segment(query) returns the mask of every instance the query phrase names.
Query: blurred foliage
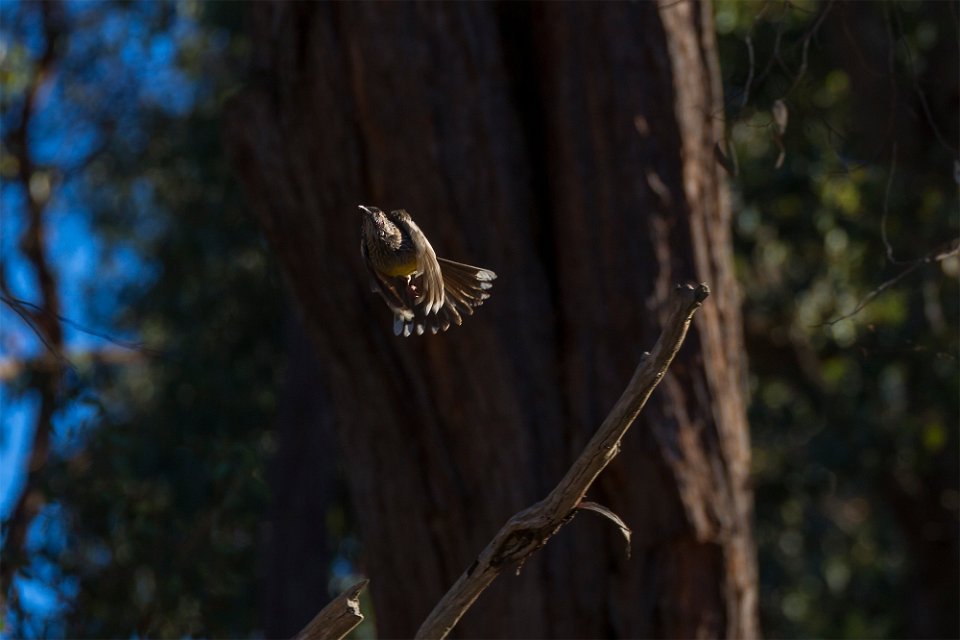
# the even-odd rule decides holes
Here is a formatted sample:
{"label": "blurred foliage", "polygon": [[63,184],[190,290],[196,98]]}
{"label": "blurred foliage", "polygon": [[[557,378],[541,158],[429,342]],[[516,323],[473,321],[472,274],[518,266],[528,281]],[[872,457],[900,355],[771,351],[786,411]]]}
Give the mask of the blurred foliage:
{"label": "blurred foliage", "polygon": [[[735,194],[735,229],[749,358],[757,529],[764,633],[769,637],[956,636],[958,508],[958,260],[925,263],[844,320],[872,292],[958,233],[957,156],[957,5],[944,3],[749,2],[718,0],[715,13],[726,94]],[[97,236],[122,249],[130,261],[95,265],[102,275],[137,267],[118,300],[93,286],[87,297],[105,325],[150,345],[132,365],[84,364],[77,373],[88,424],[73,447],[61,448],[44,482],[56,498],[32,531],[33,564],[22,575],[54,585],[71,607],[55,631],[65,636],[249,636],[261,629],[259,527],[270,498],[263,471],[275,446],[272,425],[281,360],[279,278],[221,154],[218,118],[223,98],[235,88],[234,62],[248,47],[236,30],[244,10],[239,3],[69,3],[55,90],[83,162],[73,167],[69,158],[46,168],[59,194],[69,173],[78,176],[72,197],[89,210]],[[36,3],[6,3],[4,42],[0,99],[6,127],[36,56]],[[49,635],[30,626],[28,617],[9,617],[14,635]],[[773,114],[781,100],[788,118],[781,134]],[[0,172],[6,179],[17,169],[4,152]]]}
{"label": "blurred foliage", "polygon": [[[745,297],[744,317],[750,366],[752,432],[763,628],[770,637],[957,637],[958,542],[958,263],[956,257],[920,267],[847,318],[873,291],[945,242],[960,235],[954,164],[957,160],[957,7],[955,3],[780,2],[752,3],[723,0],[716,5],[717,25],[727,100],[726,118],[740,173],[733,180],[738,273]],[[781,99],[789,115],[785,132],[780,137],[773,111]],[[777,169],[780,140],[785,155]]]}
{"label": "blurred foliage", "polygon": [[[269,498],[263,467],[273,449],[272,418],[282,349],[279,338],[280,300],[278,281],[221,157],[216,114],[201,107],[185,119],[161,120],[151,125],[164,134],[153,138],[137,162],[104,168],[106,186],[92,181],[90,197],[102,228],[112,224],[116,233],[138,233],[136,220],[126,214],[136,210],[160,228],[137,239],[157,273],[149,281],[126,289],[119,327],[141,330],[144,341],[160,354],[148,354],[141,366],[103,369],[92,373],[105,409],[102,421],[92,430],[83,451],[55,467],[50,488],[69,508],[70,542],[59,560],[66,571],[81,578],[69,635],[116,636],[131,632],[163,637],[186,635],[244,636],[258,625],[258,527]],[[119,179],[135,187],[119,197],[113,189]],[[149,185],[136,189],[140,173],[149,174]]]}
{"label": "blurred foliage", "polygon": [[[261,626],[260,525],[270,497],[263,470],[274,448],[272,423],[282,356],[280,280],[220,149],[219,114],[223,96],[232,90],[231,57],[244,43],[201,15],[205,5],[194,3],[76,3],[62,12],[61,58],[48,91],[56,99],[55,128],[61,145],[88,140],[90,152],[76,168],[53,155],[49,170],[56,175],[77,174],[66,197],[74,216],[89,215],[97,238],[121,250],[103,254],[106,261],[93,266],[100,274],[126,272],[118,297],[94,281],[86,302],[115,335],[133,335],[148,345],[122,366],[93,361],[75,370],[96,408],[76,447],[58,453],[44,477],[46,494],[57,498],[32,527],[33,564],[22,571],[20,587],[33,577],[44,580],[70,603],[63,620],[40,627],[43,611],[16,611],[7,619],[13,636],[121,637],[248,636]],[[41,5],[28,2],[7,8],[9,18],[24,26],[33,21]],[[21,42],[13,42],[8,51],[28,51],[32,30],[23,26]],[[38,153],[52,141],[43,139],[44,112],[38,112]],[[218,17],[243,11],[240,5],[217,6]],[[16,66],[11,66],[3,88],[16,87]]]}

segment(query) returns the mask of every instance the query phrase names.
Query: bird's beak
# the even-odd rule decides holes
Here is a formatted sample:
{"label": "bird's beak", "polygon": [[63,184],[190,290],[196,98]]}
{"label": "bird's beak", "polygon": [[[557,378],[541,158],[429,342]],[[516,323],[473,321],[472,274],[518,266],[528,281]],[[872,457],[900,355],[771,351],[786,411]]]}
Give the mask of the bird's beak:
{"label": "bird's beak", "polygon": [[371,207],[363,205],[359,205],[359,209],[368,214],[373,214],[374,212]]}

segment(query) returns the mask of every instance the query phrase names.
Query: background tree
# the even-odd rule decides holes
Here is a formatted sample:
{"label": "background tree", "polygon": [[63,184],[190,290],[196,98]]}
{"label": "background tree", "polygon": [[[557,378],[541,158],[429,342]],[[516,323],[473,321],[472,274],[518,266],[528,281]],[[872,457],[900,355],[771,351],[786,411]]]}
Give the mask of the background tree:
{"label": "background tree", "polygon": [[[726,112],[739,163],[735,232],[739,276],[747,293],[744,312],[753,401],[751,408],[764,629],[772,636],[953,637],[960,633],[954,605],[960,598],[958,507],[958,299],[958,140],[958,17],[956,3],[823,2],[809,5],[720,3],[717,20],[729,98]],[[786,103],[790,121],[783,136],[774,135],[772,108],[777,99]],[[782,169],[775,165],[782,148],[785,152]]]}
{"label": "background tree", "polygon": [[[5,145],[4,152],[43,158],[30,168],[46,179],[48,208],[27,211],[38,223],[31,246],[45,250],[64,308],[53,308],[23,289],[22,251],[5,236],[20,220],[14,197],[41,178],[4,181],[4,264],[12,293],[39,304],[39,319],[62,327],[52,355],[19,347],[20,337],[5,319],[5,355],[11,355],[10,377],[5,379],[4,441],[13,442],[14,416],[30,411],[19,404],[52,377],[45,365],[52,360],[68,375],[57,378],[37,417],[32,459],[51,450],[50,461],[32,468],[19,502],[4,518],[4,633],[17,637],[158,635],[245,636],[262,624],[261,528],[268,526],[267,455],[276,448],[272,425],[283,343],[280,334],[282,305],[274,270],[242,204],[220,149],[217,102],[233,76],[224,72],[229,53],[222,29],[200,28],[195,15],[164,5],[30,3],[4,4],[3,24],[19,27],[4,33],[7,53],[37,99],[18,91],[17,74],[6,74],[4,124],[21,112],[21,145]],[[111,327],[93,338],[77,326]],[[319,570],[323,598],[327,566]],[[75,262],[90,264],[77,274]]]}
{"label": "background tree", "polygon": [[[658,304],[677,280],[708,280],[717,293],[637,436],[628,438],[618,463],[602,477],[596,496],[636,528],[633,556],[625,559],[617,532],[587,521],[564,532],[516,578],[495,584],[460,625],[467,636],[752,636],[757,632],[754,552],[750,532],[749,457],[737,288],[733,276],[728,200],[713,153],[723,125],[712,116],[722,105],[709,4],[565,5],[458,5],[251,5],[255,86],[235,102],[226,131],[243,184],[289,279],[317,349],[320,371],[316,384],[333,404],[380,632],[389,637],[409,635],[505,518],[545,494],[603,418],[646,345],[656,336]],[[433,340],[395,340],[382,305],[369,291],[357,253],[358,203],[409,208],[440,252],[491,267],[500,275],[493,300],[464,327]]]}

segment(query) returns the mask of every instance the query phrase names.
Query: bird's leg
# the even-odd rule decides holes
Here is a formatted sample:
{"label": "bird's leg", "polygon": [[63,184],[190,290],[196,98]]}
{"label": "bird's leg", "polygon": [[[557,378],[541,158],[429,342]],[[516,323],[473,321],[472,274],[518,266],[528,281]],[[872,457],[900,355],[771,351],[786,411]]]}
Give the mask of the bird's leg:
{"label": "bird's leg", "polygon": [[407,290],[412,300],[414,300],[415,304],[419,304],[422,299],[422,293],[417,284],[413,279],[414,274],[405,276]]}

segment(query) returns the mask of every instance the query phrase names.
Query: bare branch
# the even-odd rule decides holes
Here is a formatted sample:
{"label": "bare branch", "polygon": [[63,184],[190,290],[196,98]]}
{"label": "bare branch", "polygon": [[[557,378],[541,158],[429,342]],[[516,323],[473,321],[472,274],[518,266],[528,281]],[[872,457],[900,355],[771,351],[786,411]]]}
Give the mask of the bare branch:
{"label": "bare branch", "polygon": [[9,291],[9,287],[4,277],[2,267],[0,269],[0,298],[22,321],[36,336],[61,367],[71,367],[70,363],[61,350],[53,344],[46,331],[39,325],[35,314],[26,307],[40,308],[38,306],[23,302],[7,294]]}
{"label": "bare branch", "polygon": [[[124,349],[135,351],[150,356],[165,356],[164,352],[158,349],[147,347],[141,342],[127,341],[110,335],[104,332],[93,329],[62,315],[54,314],[48,310],[36,304],[12,296],[9,292],[9,288],[0,285],[0,300],[24,318],[19,308],[29,309],[34,312],[33,316],[40,315],[51,315],[60,322],[70,326],[85,334],[104,340]],[[31,329],[37,332],[35,324],[28,322]],[[38,334],[42,341],[42,335]]]}
{"label": "bare branch", "polygon": [[825,322],[818,326],[831,326],[843,320],[848,319],[859,313],[882,293],[896,284],[924,265],[942,261],[946,259],[960,254],[960,236],[952,240],[924,256],[916,260],[908,267],[892,278],[884,282],[865,296],[849,313]]}
{"label": "bare branch", "polygon": [[802,42],[801,63],[797,74],[793,83],[784,96],[788,97],[797,87],[806,73],[808,66],[808,58],[809,46],[812,39],[816,34],[833,5],[833,0],[829,0],[814,23],[804,36]]}
{"label": "bare branch", "polygon": [[709,294],[706,284],[677,286],[670,301],[671,308],[662,333],[651,354],[645,354],[628,385],[610,413],[565,476],[546,498],[510,518],[467,570],[440,601],[417,632],[416,638],[445,638],[478,597],[506,567],[522,563],[533,553],[542,547],[574,514],[594,480],[619,452],[621,439],[632,424],[666,371],[682,344],[695,313]]}
{"label": "bare branch", "polygon": [[296,636],[294,640],[338,640],[346,635],[364,620],[364,616],[360,613],[359,595],[370,581],[365,579],[348,589],[323,608]]}
{"label": "bare branch", "polygon": [[756,85],[761,85],[772,70],[774,63],[779,56],[779,51],[780,45],[785,29],[785,18],[782,16],[777,22],[777,29],[773,45],[774,55],[768,57],[766,65],[756,80]]}
{"label": "bare branch", "polygon": [[632,534],[632,530],[627,526],[619,516],[607,507],[591,501],[582,500],[577,506],[578,509],[593,511],[606,518],[618,526],[626,542],[626,554],[629,559],[631,548],[630,546]]}

